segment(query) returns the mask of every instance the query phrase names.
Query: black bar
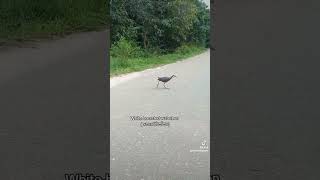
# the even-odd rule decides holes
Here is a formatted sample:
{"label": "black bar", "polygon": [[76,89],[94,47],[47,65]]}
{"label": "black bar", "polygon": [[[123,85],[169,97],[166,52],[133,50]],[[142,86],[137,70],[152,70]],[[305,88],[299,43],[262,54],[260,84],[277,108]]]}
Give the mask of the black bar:
{"label": "black bar", "polygon": [[222,180],[247,179],[288,179],[292,180],[309,179],[319,179],[320,155],[319,151],[320,143],[319,139],[320,135],[319,86],[319,61],[320,53],[319,48],[320,36],[319,11],[320,1],[280,1],[270,0],[268,1],[216,1],[215,25],[216,49],[213,60],[213,84],[212,99],[213,109],[211,122],[211,163],[212,173],[219,174]]}

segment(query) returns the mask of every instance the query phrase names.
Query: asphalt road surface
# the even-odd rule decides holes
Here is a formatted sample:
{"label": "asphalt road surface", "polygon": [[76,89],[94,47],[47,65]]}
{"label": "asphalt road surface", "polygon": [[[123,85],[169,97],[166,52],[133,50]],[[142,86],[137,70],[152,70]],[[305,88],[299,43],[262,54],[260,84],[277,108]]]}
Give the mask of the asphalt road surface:
{"label": "asphalt road surface", "polygon": [[[111,140],[111,154],[110,158],[111,162],[111,178],[114,180],[181,180],[205,180],[209,179],[209,172],[210,156],[209,151],[205,151],[199,152],[201,145],[204,151],[207,145],[209,147],[210,134],[210,54],[207,50],[205,53],[199,55],[177,63],[171,64],[155,69],[140,73],[133,78],[126,78],[127,80],[112,87],[110,91],[111,109],[110,108],[111,122],[110,134]],[[169,120],[170,126],[145,126],[141,127],[141,122],[153,122],[149,120],[131,120],[129,116],[143,116],[147,117],[158,116],[171,116],[178,117],[178,120]],[[165,85],[170,89],[165,89],[160,82],[159,88],[156,88],[158,76],[170,76],[174,74],[177,76]]]}
{"label": "asphalt road surface", "polygon": [[92,32],[72,35],[62,39],[52,41],[25,43],[18,46],[0,47],[0,175],[0,179],[63,180],[65,173],[93,173],[102,177],[108,170],[108,130],[107,103],[106,83],[104,77],[104,67],[107,56],[107,32]]}

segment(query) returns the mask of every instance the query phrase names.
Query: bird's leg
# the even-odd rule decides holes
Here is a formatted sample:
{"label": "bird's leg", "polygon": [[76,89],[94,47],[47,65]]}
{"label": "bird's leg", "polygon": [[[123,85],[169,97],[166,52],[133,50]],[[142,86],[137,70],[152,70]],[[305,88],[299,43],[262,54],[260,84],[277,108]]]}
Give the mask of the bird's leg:
{"label": "bird's leg", "polygon": [[158,88],[159,82],[158,80],[157,88]]}
{"label": "bird's leg", "polygon": [[164,88],[168,88],[165,86],[165,83],[163,83]]}

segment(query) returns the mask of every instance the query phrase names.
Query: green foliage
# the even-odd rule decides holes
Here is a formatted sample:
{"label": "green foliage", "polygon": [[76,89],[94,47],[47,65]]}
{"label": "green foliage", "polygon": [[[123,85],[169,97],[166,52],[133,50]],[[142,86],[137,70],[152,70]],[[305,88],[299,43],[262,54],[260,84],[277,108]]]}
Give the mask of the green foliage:
{"label": "green foliage", "polygon": [[200,49],[204,49],[206,48],[201,48],[198,46],[191,44],[185,44],[177,48],[176,53],[185,55],[186,54],[193,54],[191,53],[196,52]]}
{"label": "green foliage", "polygon": [[195,4],[197,7],[197,13],[196,18],[193,24],[193,27],[189,34],[189,40],[197,44],[207,47],[209,47],[210,27],[210,13],[209,9],[206,8],[206,4],[203,3],[196,0],[195,0]]}
{"label": "green foliage", "polygon": [[140,70],[174,62],[180,59],[200,53],[208,46],[209,38],[209,10],[205,4],[200,0],[112,0],[111,5],[111,38],[112,38],[110,67],[111,75],[115,75]]}
{"label": "green foliage", "polygon": [[127,8],[126,6],[127,0],[111,0],[110,9],[110,14],[112,22],[111,33],[112,42],[116,42],[117,41],[122,37],[124,37],[128,39],[135,40],[137,34],[135,26],[135,22],[131,19],[130,19],[126,9]]}
{"label": "green foliage", "polygon": [[83,31],[97,29],[101,27],[106,26],[109,20],[108,14],[109,8],[109,3],[105,0],[97,0],[93,1],[89,0],[52,0],[48,1],[38,0],[2,0],[0,3],[0,38],[22,38],[22,39],[36,36],[61,35],[71,32],[78,31]]}
{"label": "green foliage", "polygon": [[190,1],[177,0],[170,3],[169,7],[170,13],[169,11],[170,17],[170,26],[166,28],[164,37],[167,44],[168,49],[173,50],[181,45],[186,42],[187,42],[187,37],[190,32],[192,28],[194,21],[195,23],[197,10],[195,4],[194,4]]}
{"label": "green foliage", "polygon": [[142,55],[143,54],[143,50],[138,46],[137,46],[135,42],[127,40],[125,37],[121,37],[120,40],[115,43],[111,46],[111,56],[116,57],[125,58],[129,58],[138,57]]}
{"label": "green foliage", "polygon": [[135,42],[127,40],[125,37],[120,37],[120,39],[115,43],[111,46],[111,55],[112,57],[116,57],[118,62],[117,65],[123,67],[124,67],[128,66],[128,62],[130,58],[142,57],[146,55],[145,54],[141,47],[137,46]]}
{"label": "green foliage", "polygon": [[145,57],[141,57],[127,58],[124,64],[123,62],[124,60],[120,57],[112,57],[111,55],[110,68],[110,75],[113,76],[125,73],[128,73],[136,71],[140,71],[149,68],[160,66],[164,64],[172,63],[182,59],[196,55],[202,53],[205,49],[205,48],[192,45],[184,45],[183,47],[179,48],[181,50],[178,50],[172,53],[166,54],[149,54],[149,55]]}
{"label": "green foliage", "polygon": [[180,46],[186,43],[194,43],[205,46],[208,41],[209,35],[209,11],[203,1],[198,0],[114,0],[111,2],[112,38],[112,44],[116,43],[122,37],[135,41],[138,45],[150,53],[150,49],[157,50],[157,52],[172,52]]}

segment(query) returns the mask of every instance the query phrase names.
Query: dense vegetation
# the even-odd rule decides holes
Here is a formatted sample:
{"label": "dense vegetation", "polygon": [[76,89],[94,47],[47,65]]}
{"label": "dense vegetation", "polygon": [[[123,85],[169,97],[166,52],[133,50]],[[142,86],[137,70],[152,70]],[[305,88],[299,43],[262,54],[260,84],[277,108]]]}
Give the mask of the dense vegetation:
{"label": "dense vegetation", "polygon": [[207,6],[202,0],[112,0],[111,5],[111,36],[112,40],[111,51],[111,73],[116,74],[123,71],[128,72],[143,69],[143,67],[139,67],[138,63],[143,64],[145,68],[159,64],[168,63],[168,61],[164,62],[162,59],[170,54],[175,54],[174,58],[170,58],[171,62],[183,57],[190,56],[198,53],[209,46],[209,32],[210,14]]}
{"label": "dense vegetation", "polygon": [[105,0],[52,0],[48,1],[42,0],[0,0],[0,39],[26,39],[36,37],[47,37],[53,35],[63,35],[71,32],[92,30],[94,29],[98,29],[107,25],[109,16],[109,1]]}
{"label": "dense vegetation", "polygon": [[206,5],[206,4],[198,0],[113,0],[111,4],[112,30],[112,41],[116,42],[124,37],[128,40],[136,43],[145,49],[152,48],[156,48],[164,50],[173,50],[185,43],[196,43],[208,46],[209,30],[209,10]]}

